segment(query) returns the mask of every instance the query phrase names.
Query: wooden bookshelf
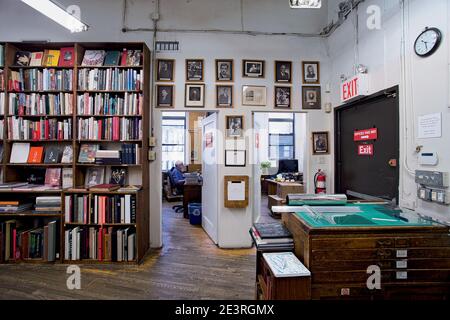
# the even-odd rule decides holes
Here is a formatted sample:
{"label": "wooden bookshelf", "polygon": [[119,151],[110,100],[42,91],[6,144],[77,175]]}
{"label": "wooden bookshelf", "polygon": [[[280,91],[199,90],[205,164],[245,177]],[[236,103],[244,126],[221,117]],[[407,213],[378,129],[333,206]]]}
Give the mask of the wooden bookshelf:
{"label": "wooden bookshelf", "polygon": [[[109,180],[108,171],[111,167],[125,168],[129,177],[133,177],[130,184],[143,186],[138,192],[102,192],[55,190],[32,190],[26,191],[0,190],[0,199],[6,200],[13,196],[17,199],[32,198],[39,196],[61,196],[62,213],[58,214],[42,214],[27,212],[12,214],[0,214],[0,223],[10,219],[46,219],[57,218],[59,222],[59,258],[56,262],[65,263],[75,263],[71,260],[65,261],[64,257],[65,229],[78,226],[93,227],[134,228],[136,234],[135,251],[135,261],[118,263],[140,263],[149,249],[149,163],[147,159],[150,121],[150,90],[149,81],[151,60],[150,51],[144,43],[16,43],[1,43],[5,48],[5,63],[0,69],[4,71],[5,87],[0,91],[5,93],[4,115],[0,115],[0,120],[4,120],[3,137],[0,141],[3,151],[3,158],[0,164],[0,168],[4,183],[10,182],[23,181],[23,172],[30,169],[65,168],[72,168],[73,187],[84,185],[87,171],[91,168],[97,168],[106,170],[105,178]],[[65,222],[65,196],[74,194],[105,195],[122,195],[129,194],[136,197],[136,222],[131,224],[117,224],[87,225]],[[142,133],[140,138],[122,141],[106,139],[102,140],[78,139],[78,121],[88,118],[94,118],[100,120],[106,120],[113,117],[135,119],[141,120]],[[73,113],[68,115],[64,114],[42,115],[9,115],[9,94],[34,94],[72,94]],[[42,119],[55,119],[59,121],[71,120],[71,139],[53,140],[31,140],[9,139],[8,134],[8,121],[10,117],[22,118],[32,121],[38,121]],[[29,90],[17,91],[8,89],[8,80],[12,71],[18,72],[33,69],[42,70],[46,69],[69,70],[73,71],[72,90]],[[142,95],[141,114],[120,115],[98,114],[85,115],[77,113],[77,96],[85,94],[93,95],[100,94],[109,94],[123,98],[127,94],[133,94]],[[142,74],[140,90],[87,90],[78,87],[78,73],[83,69],[117,70],[125,72],[130,69]],[[71,145],[73,150],[73,161],[69,163],[47,164],[9,163],[13,143],[28,143],[32,146],[64,146]],[[119,150],[122,144],[134,144],[140,147],[140,157],[137,164],[108,165],[91,163],[78,163],[78,155],[82,144],[98,144],[102,149]],[[54,49],[58,50],[65,47],[74,47],[75,62],[73,67],[19,66],[13,64],[17,50],[35,52]],[[141,50],[142,54],[141,66],[82,66],[82,61],[86,50],[122,51],[125,47],[128,50]],[[116,263],[109,261],[94,261],[87,259],[76,263]],[[38,259],[27,259],[37,263],[46,261]]]}

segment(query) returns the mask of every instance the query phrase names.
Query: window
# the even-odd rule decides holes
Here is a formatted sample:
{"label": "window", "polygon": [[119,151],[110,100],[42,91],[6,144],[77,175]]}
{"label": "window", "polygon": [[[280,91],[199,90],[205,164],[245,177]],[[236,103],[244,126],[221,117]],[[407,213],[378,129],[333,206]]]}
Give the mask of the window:
{"label": "window", "polygon": [[183,112],[163,112],[162,115],[162,170],[170,170],[175,164],[175,162],[179,160],[184,162],[185,158],[185,139],[186,135],[185,131],[186,127],[186,114]]}
{"label": "window", "polygon": [[286,113],[279,113],[275,114],[270,114],[269,121],[269,159],[274,162],[277,160],[290,160],[295,159],[295,145],[294,122],[294,114]]}

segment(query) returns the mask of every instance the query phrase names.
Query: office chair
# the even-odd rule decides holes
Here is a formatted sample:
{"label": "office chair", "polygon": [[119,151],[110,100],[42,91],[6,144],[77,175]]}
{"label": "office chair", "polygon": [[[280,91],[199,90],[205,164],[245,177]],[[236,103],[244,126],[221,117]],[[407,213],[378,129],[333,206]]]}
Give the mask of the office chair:
{"label": "office chair", "polygon": [[[170,189],[173,193],[174,188],[176,191],[176,195],[179,196],[180,196],[180,190],[175,186],[175,182],[173,181],[171,173],[174,169],[173,167],[168,173],[168,176],[170,185]],[[171,208],[177,213],[183,213],[184,211],[184,206],[182,205],[175,205]],[[182,198],[181,196],[181,200]],[[181,195],[182,196],[182,194]]]}

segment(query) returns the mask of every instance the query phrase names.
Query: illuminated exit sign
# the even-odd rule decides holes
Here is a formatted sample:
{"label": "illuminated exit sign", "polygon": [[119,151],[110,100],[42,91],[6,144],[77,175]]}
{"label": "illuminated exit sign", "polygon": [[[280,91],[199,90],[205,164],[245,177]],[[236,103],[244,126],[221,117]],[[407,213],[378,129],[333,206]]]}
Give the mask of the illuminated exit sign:
{"label": "illuminated exit sign", "polygon": [[368,78],[367,74],[360,74],[348,80],[347,80],[341,84],[341,102],[348,102],[356,98],[369,95],[369,91]]}
{"label": "illuminated exit sign", "polygon": [[322,1],[320,0],[289,0],[290,8],[297,9],[320,9],[322,6]]}

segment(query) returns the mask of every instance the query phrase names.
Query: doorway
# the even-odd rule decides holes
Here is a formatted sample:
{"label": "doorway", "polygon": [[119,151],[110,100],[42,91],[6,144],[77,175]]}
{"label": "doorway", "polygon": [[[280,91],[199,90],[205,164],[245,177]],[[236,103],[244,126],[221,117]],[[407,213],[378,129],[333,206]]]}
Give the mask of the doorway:
{"label": "doorway", "polygon": [[390,200],[396,199],[398,204],[399,186],[399,110],[398,87],[394,87],[368,97],[340,107],[336,109],[335,116],[336,170],[336,192],[345,194],[350,191]]}

